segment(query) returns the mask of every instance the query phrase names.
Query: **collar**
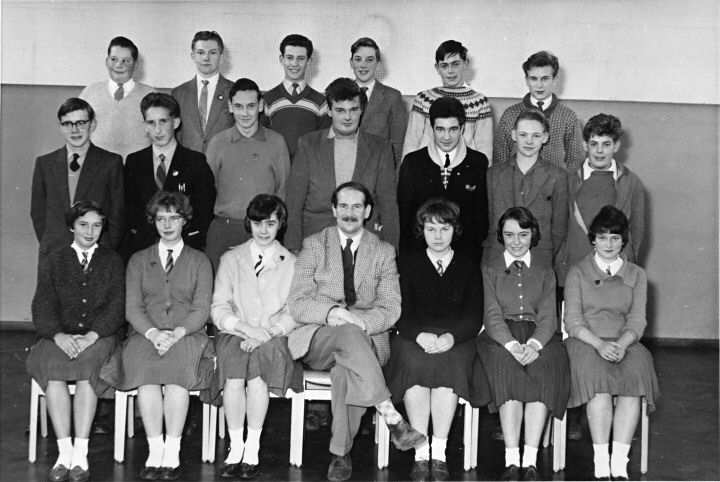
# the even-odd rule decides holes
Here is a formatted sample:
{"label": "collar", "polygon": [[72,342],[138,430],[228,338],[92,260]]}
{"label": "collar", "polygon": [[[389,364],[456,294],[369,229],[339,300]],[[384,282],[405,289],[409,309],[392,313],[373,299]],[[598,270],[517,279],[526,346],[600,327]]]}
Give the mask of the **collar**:
{"label": "collar", "polygon": [[207,78],[203,77],[199,74],[196,75],[196,83],[199,94],[203,86],[202,81],[204,80],[209,81],[208,85],[208,89],[214,89],[217,84],[219,80],[220,73],[218,72],[212,76]]}
{"label": "collar", "polygon": [[[463,162],[467,153],[467,148],[463,136],[461,136],[459,142],[454,150],[448,153],[450,154],[451,162],[449,168],[450,169],[454,168]],[[428,145],[428,153],[432,161],[440,167],[444,169],[445,159],[445,152],[440,150],[433,142],[432,147]]]}
{"label": "collar", "polygon": [[366,95],[367,99],[369,100],[376,84],[376,79],[374,78],[369,82],[364,84],[357,79],[355,79],[355,82],[358,87],[363,88],[363,87],[367,88]]}
{"label": "collar", "polygon": [[608,263],[601,258],[597,253],[594,252],[593,259],[597,267],[602,271],[606,273],[606,270],[609,266],[610,270],[610,275],[616,275],[622,266],[623,266],[624,262],[620,255],[614,262]]}
{"label": "collar", "polygon": [[167,251],[171,249],[173,252],[173,260],[177,261],[181,253],[184,248],[184,242],[181,237],[179,242],[175,245],[171,247],[167,246],[162,239],[159,240],[158,245],[158,251],[160,259],[163,260],[163,266],[167,257]]}
{"label": "collar", "polygon": [[443,163],[441,167],[444,167],[445,157],[446,154],[449,155],[450,161],[449,168],[453,168],[456,164],[455,162],[457,155],[459,144],[455,148],[448,152],[442,151],[439,146],[433,143],[439,157]]}
{"label": "collar", "polygon": [[531,265],[531,254],[529,249],[520,259],[516,258],[510,254],[507,250],[504,250],[503,253],[506,268],[509,267],[517,260],[524,262],[528,269]]}
{"label": "collar", "polygon": [[71,162],[73,154],[79,154],[78,163],[82,166],[90,146],[90,142],[89,142],[83,146],[79,148],[74,147],[69,144],[66,144],[67,155],[67,159],[68,163]]}
{"label": "collar", "polygon": [[267,259],[273,258],[276,251],[277,241],[275,240],[270,248],[264,251],[261,250],[257,245],[253,239],[250,245],[250,250],[251,256],[253,260],[258,260],[261,254],[263,258],[263,263]]}
{"label": "collar", "polygon": [[304,91],[304,90],[307,85],[307,81],[303,79],[304,80],[295,81],[295,82],[285,79],[283,79],[282,83],[286,90],[288,94],[292,95],[293,88],[292,84],[297,82],[298,86],[298,94],[299,94]]}
{"label": "collar", "polygon": [[[589,163],[589,159],[586,158],[582,166],[582,176],[583,180],[587,180],[590,176],[592,172],[596,170],[591,167]],[[606,170],[612,172],[614,180],[618,180],[618,167],[616,162],[613,157],[610,167]]]}
{"label": "collar", "polygon": [[[543,102],[543,106],[542,110],[545,111],[549,109],[549,107],[553,104],[554,100],[554,94],[550,94],[552,95],[548,98],[542,101]],[[538,106],[538,100],[531,95],[529,95],[529,101],[531,105],[537,108]]]}
{"label": "collar", "polygon": [[350,136],[346,136],[338,137],[338,136],[335,132],[333,127],[332,126],[328,129],[328,133],[327,138],[329,139],[333,139],[337,137],[342,140],[353,140],[356,144],[358,140],[359,128],[355,131],[355,133]]}
{"label": "collar", "polygon": [[[360,232],[351,238],[353,242],[351,246],[351,252],[356,253],[364,233],[364,227]],[[338,228],[339,238],[340,236],[341,249],[345,247],[348,237]]]}
{"label": "collar", "polygon": [[[124,83],[123,84],[124,97],[128,96],[128,93],[132,91],[135,85],[135,81],[131,77],[131,79]],[[113,79],[108,79],[108,88],[112,96],[118,88],[119,84],[112,80]]]}
{"label": "collar", "polygon": [[79,247],[75,241],[72,242],[71,247],[75,252],[78,258],[78,262],[82,262],[83,257],[81,253],[86,252],[88,256],[88,264],[92,258],[94,253],[98,246],[97,242],[90,248],[88,250],[84,251]]}
{"label": "collar", "polygon": [[437,268],[437,261],[441,261],[444,270],[446,271],[450,263],[454,256],[454,251],[451,249],[446,253],[442,256],[438,256],[435,252],[428,248],[426,248],[426,254],[429,259],[434,267]]}
{"label": "collar", "polygon": [[159,155],[161,154],[165,155],[166,162],[168,167],[173,157],[178,144],[175,138],[169,144],[162,148],[162,149],[153,144],[152,147],[153,154],[153,158],[159,160]]}
{"label": "collar", "polygon": [[239,142],[245,139],[255,139],[262,142],[266,141],[265,131],[264,126],[260,125],[258,120],[257,129],[253,135],[249,137],[247,137],[239,131],[236,124],[232,133],[230,141],[234,143]]}

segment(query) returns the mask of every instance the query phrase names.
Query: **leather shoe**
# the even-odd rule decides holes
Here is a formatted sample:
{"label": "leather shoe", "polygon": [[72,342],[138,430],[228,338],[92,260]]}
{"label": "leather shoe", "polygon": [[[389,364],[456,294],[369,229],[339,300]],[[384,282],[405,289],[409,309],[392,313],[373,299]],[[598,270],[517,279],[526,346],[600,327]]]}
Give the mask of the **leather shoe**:
{"label": "leather shoe", "polygon": [[158,480],[160,476],[160,467],[146,466],[140,471],[139,478],[142,480]]}
{"label": "leather shoe", "polygon": [[505,481],[518,481],[520,478],[520,470],[518,466],[514,465],[509,465],[511,466],[506,467],[500,476],[498,480]]}
{"label": "leather shoe", "polygon": [[539,474],[539,473],[536,467],[537,466],[530,466],[524,469],[524,471],[522,479],[524,481],[536,481],[541,480]]}
{"label": "leather shoe", "polygon": [[310,410],[307,415],[305,421],[305,431],[317,431],[326,426],[330,423],[329,419],[326,413],[314,410]]}
{"label": "leather shoe", "polygon": [[416,446],[426,440],[426,436],[412,428],[409,423],[403,420],[397,424],[387,424],[390,431],[392,441],[396,448],[401,451],[405,451]]}
{"label": "leather shoe", "polygon": [[611,480],[616,481],[627,481],[628,479],[627,477],[623,476],[611,476]]}
{"label": "leather shoe", "polygon": [[236,463],[223,463],[220,476],[224,478],[233,478],[240,474],[241,468],[241,463],[240,462]]}
{"label": "leather shoe", "polygon": [[242,463],[240,473],[239,475],[241,479],[251,479],[257,477],[260,473],[259,464],[252,464]]}
{"label": "leather shoe", "polygon": [[413,465],[410,475],[411,480],[416,481],[427,481],[430,476],[430,465],[428,460],[416,460]]}
{"label": "leather shoe", "polygon": [[446,462],[434,459],[431,459],[431,473],[433,481],[446,481],[449,477],[449,470]]}
{"label": "leather shoe", "polygon": [[86,482],[89,478],[89,470],[84,469],[78,465],[70,469],[69,476],[69,480],[73,482]]}
{"label": "leather shoe", "polygon": [[60,482],[68,480],[69,476],[69,469],[61,464],[52,468],[48,476],[49,481],[54,482]]}
{"label": "leather shoe", "polygon": [[332,482],[341,482],[350,479],[352,472],[352,464],[349,453],[343,456],[340,456],[333,454],[332,458],[330,462],[327,477],[328,480]]}
{"label": "leather shoe", "polygon": [[603,476],[605,477],[594,477],[593,480],[598,481],[609,481],[612,479],[608,476]]}
{"label": "leather shoe", "polygon": [[180,476],[180,466],[174,468],[168,467],[160,467],[160,480],[177,480]]}

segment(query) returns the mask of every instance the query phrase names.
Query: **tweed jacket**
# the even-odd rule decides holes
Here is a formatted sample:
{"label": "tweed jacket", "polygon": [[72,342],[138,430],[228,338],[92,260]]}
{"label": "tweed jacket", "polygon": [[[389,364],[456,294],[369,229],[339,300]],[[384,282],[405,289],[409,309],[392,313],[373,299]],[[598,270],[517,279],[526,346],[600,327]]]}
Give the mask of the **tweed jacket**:
{"label": "tweed jacket", "polygon": [[399,165],[402,159],[402,149],[408,121],[408,111],[403,103],[402,96],[398,90],[387,86],[376,80],[370,97],[362,115],[360,130],[379,136],[392,144],[395,166]]}
{"label": "tweed jacket", "polygon": [[[288,340],[290,351],[295,359],[301,358],[308,352],[313,335],[320,326],[327,324],[327,315],[334,306],[345,306],[340,237],[337,226],[331,226],[305,239],[302,250],[296,261],[294,277],[287,303],[293,318],[302,325],[289,334]],[[354,283],[358,301],[348,309],[364,323],[367,334],[371,336],[373,345],[381,366],[386,363],[390,356],[389,329],[400,319],[401,301],[399,278],[395,261],[395,251],[392,246],[380,240],[373,234],[364,229],[356,255]]]}

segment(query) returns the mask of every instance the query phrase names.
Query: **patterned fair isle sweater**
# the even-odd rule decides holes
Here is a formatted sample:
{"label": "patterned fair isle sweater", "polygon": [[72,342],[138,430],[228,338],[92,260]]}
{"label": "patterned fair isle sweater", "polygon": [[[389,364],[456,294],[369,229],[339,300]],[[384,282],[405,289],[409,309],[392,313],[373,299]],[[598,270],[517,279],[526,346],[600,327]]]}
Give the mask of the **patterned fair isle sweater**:
{"label": "patterned fair isle sweater", "polygon": [[[572,172],[576,171],[585,159],[585,151],[582,134],[582,125],[576,114],[569,108],[560,102],[558,98],[553,94],[551,106],[543,111],[550,125],[549,139],[540,152],[544,160],[552,164]],[[516,152],[515,143],[512,139],[511,133],[517,118],[521,112],[533,106],[530,102],[530,94],[527,94],[522,101],[507,108],[500,119],[495,133],[493,151],[493,164],[504,162],[514,157]]]}
{"label": "patterned fair isle sweater", "polygon": [[433,102],[441,97],[452,97],[458,99],[464,106],[466,117],[466,122],[463,136],[467,147],[482,152],[488,159],[492,158],[493,135],[491,105],[486,97],[467,86],[457,88],[439,87],[421,92],[415,97],[409,117],[408,125],[403,147],[403,159],[408,154],[433,143],[432,129],[430,125],[429,109]]}

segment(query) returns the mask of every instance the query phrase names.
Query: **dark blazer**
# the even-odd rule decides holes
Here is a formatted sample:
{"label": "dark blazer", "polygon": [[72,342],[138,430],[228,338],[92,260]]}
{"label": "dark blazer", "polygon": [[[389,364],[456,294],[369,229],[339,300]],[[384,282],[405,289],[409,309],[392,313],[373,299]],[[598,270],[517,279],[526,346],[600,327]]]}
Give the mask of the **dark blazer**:
{"label": "dark blazer", "polygon": [[[193,208],[193,216],[184,229],[184,241],[193,248],[200,250],[204,247],[207,230],[212,219],[216,192],[213,174],[203,154],[186,148],[178,144],[169,166],[163,190],[182,192],[189,197]],[[127,223],[127,256],[156,243],[158,235],[155,225],[148,222],[145,212],[146,204],[158,190],[153,169],[153,155],[152,146],[128,155],[124,170]]]}
{"label": "dark blazer", "polygon": [[69,199],[67,149],[63,147],[49,154],[37,158],[33,175],[31,201],[31,216],[36,236],[40,244],[40,254],[41,258],[60,247],[72,244],[73,236],[66,226],[64,216],[72,203],[81,200],[92,200],[100,204],[107,216],[108,228],[101,236],[99,243],[117,250],[124,227],[124,210],[123,165],[121,156],[90,144],[79,178],[74,200]]}
{"label": "dark blazer", "polygon": [[205,153],[209,142],[214,135],[234,125],[234,119],[228,108],[228,93],[234,83],[220,75],[216,89],[211,104],[205,131],[201,127],[198,106],[198,94],[196,77],[171,90],[171,95],[180,103],[182,123],[177,133],[178,142],[190,149]]}
{"label": "dark blazer", "polygon": [[[285,246],[289,249],[300,249],[304,238],[336,223],[332,210],[331,197],[336,187],[334,156],[334,140],[328,137],[329,128],[306,134],[299,139],[298,147],[287,185],[288,228],[285,237]],[[364,226],[384,240],[397,247],[399,238],[398,216],[396,194],[396,179],[391,149],[389,143],[374,135],[359,131],[355,168],[352,177],[352,181],[360,182],[370,190],[375,203],[371,216]]]}
{"label": "dark blazer", "polygon": [[393,155],[396,166],[400,164],[402,153],[402,148],[407,127],[408,117],[408,110],[403,103],[401,93],[397,90],[383,84],[376,80],[371,96],[364,110],[360,127],[363,131],[379,136],[392,144]]}

